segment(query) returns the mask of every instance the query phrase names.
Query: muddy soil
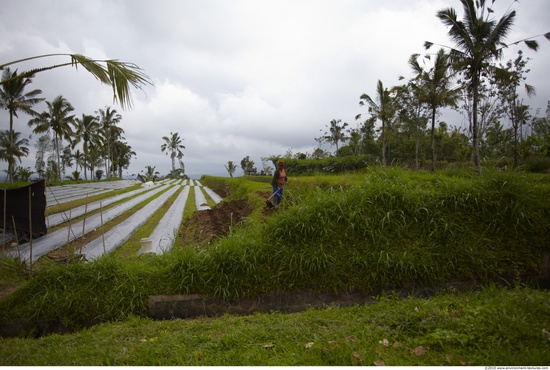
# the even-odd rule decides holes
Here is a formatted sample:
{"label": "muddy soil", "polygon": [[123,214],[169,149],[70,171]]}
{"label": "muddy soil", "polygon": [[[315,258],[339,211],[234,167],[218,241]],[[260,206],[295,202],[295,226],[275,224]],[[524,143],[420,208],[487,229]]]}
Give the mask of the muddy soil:
{"label": "muddy soil", "polygon": [[228,235],[231,227],[241,227],[245,219],[253,210],[246,200],[233,200],[235,201],[222,202],[210,210],[196,211],[191,218],[184,221],[180,230],[180,236],[184,245],[196,244],[203,246],[208,244],[218,238]]}

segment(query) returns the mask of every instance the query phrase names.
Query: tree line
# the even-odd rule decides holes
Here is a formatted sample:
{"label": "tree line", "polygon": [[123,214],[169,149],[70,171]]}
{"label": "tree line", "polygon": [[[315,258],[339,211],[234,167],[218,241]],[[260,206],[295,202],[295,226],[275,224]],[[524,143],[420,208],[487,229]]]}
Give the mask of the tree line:
{"label": "tree line", "polygon": [[[331,120],[324,133],[316,139],[320,146],[311,154],[297,153],[295,159],[323,159],[331,154],[321,149],[321,143],[329,143],[336,146],[335,156],[366,156],[384,166],[394,162],[404,162],[418,169],[422,167],[435,168],[438,163],[471,161],[475,166],[480,166],[480,158],[502,160],[514,166],[530,158],[547,158],[550,154],[550,101],[544,116],[532,115],[531,109],[520,96],[523,88],[528,97],[535,95],[535,87],[526,83],[529,60],[520,49],[515,58],[503,64],[499,62],[505,49],[511,45],[522,44],[534,51],[538,50],[537,36],[509,43],[505,42],[516,16],[515,10],[509,10],[498,20],[494,18],[488,1],[461,0],[464,14],[461,20],[453,8],[442,9],[435,14],[448,29],[448,35],[455,45],[451,47],[441,45],[437,53],[412,54],[408,62],[413,75],[409,78],[401,77],[403,84],[387,88],[380,79],[377,83],[375,94],[361,94],[358,105],[367,109],[354,117],[359,121],[357,128],[349,128],[349,123],[336,119]],[[468,129],[453,127],[438,118],[444,108],[453,109],[460,113],[468,123]],[[424,47],[429,51],[435,44],[426,40]],[[540,36],[550,41],[550,32]]]}
{"label": "tree line", "polygon": [[[27,90],[34,76],[38,73],[66,66],[82,66],[101,82],[112,87],[114,101],[120,103],[123,108],[131,107],[130,87],[142,88],[146,84],[151,84],[147,75],[135,64],[114,60],[95,60],[79,54],[49,54],[36,56],[1,64],[2,75],[0,83],[0,108],[7,110],[9,114],[9,130],[0,130],[0,160],[8,163],[7,173],[11,184],[15,180],[27,181],[31,174],[30,168],[16,167],[17,161],[21,162],[21,158],[28,156],[28,139],[20,138],[21,133],[14,130],[14,118],[21,112],[31,116],[28,125],[33,128],[33,133],[41,134],[35,145],[37,150],[35,167],[37,175],[59,181],[65,174],[65,168],[72,167],[74,159],[76,170],[70,175],[75,179],[80,179],[81,169],[86,180],[90,174],[90,179],[99,178],[105,173],[109,177],[116,175],[122,177],[122,170],[128,168],[132,156],[137,155],[123,139],[124,130],[118,125],[123,117],[110,107],[99,109],[92,114],[83,114],[79,118],[73,114],[74,108],[66,98],[60,95],[51,101],[46,101],[47,109],[40,113],[32,108],[46,99],[40,97],[41,89]],[[67,63],[57,64],[18,73],[17,69],[12,71],[9,66],[30,60],[51,57],[54,56],[69,56],[71,61]],[[78,143],[82,143],[83,151],[73,151]]]}

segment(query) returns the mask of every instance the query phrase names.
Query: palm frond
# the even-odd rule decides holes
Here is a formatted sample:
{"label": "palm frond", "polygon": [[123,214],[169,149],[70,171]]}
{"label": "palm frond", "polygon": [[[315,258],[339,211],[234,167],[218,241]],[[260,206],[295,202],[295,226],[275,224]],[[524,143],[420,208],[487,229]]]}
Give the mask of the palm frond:
{"label": "palm frond", "polygon": [[9,79],[3,80],[0,83],[3,84],[7,83],[11,80],[19,78],[29,78],[33,77],[38,73],[66,66],[73,66],[77,69],[80,64],[97,79],[101,82],[110,86],[113,88],[113,100],[120,103],[123,109],[131,108],[132,104],[130,86],[143,90],[144,85],[153,85],[148,76],[136,64],[114,60],[95,60],[79,54],[47,54],[14,61],[0,65],[0,69],[10,65],[30,60],[54,56],[70,56],[71,62],[33,69],[22,73]]}

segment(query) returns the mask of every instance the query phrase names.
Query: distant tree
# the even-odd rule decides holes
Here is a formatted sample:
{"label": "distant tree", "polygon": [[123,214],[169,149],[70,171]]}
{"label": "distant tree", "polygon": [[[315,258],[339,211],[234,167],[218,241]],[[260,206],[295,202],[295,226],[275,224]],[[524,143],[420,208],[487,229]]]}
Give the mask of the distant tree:
{"label": "distant tree", "polygon": [[[37,89],[27,92],[24,91],[32,82],[31,75],[25,77],[17,74],[17,70],[11,72],[10,67],[3,69],[0,86],[0,108],[8,110],[9,114],[9,129],[6,133],[10,134],[14,133],[13,128],[13,118],[18,117],[17,112],[22,112],[31,116],[36,116],[38,113],[31,108],[36,104],[44,100],[43,98],[38,98],[42,91]],[[14,138],[10,136],[9,141],[13,143]],[[9,173],[11,179],[13,177],[13,173]]]}
{"label": "distant tree", "polygon": [[418,55],[416,54],[409,59],[409,65],[416,74],[415,78],[416,84],[415,92],[421,103],[426,103],[429,107],[431,111],[431,140],[432,162],[432,170],[434,170],[436,165],[435,126],[436,117],[438,108],[449,106],[456,106],[456,102],[459,96],[459,90],[451,86],[451,80],[449,60],[449,55],[445,53],[444,49],[440,49],[437,53],[433,67],[427,71],[423,69],[418,61]]}
{"label": "distant tree", "polygon": [[334,119],[330,121],[330,126],[325,126],[329,128],[328,132],[325,132],[322,137],[324,141],[336,146],[336,153],[338,153],[339,146],[338,145],[339,142],[343,142],[348,138],[345,134],[345,129],[348,125],[348,123],[341,124],[341,120]]}
{"label": "distant tree", "polygon": [[247,156],[241,160],[241,168],[242,168],[245,175],[248,174],[252,173],[254,170],[254,166],[255,162],[251,160],[250,160],[249,156]]}
{"label": "distant tree", "polygon": [[95,173],[96,168],[102,167],[104,163],[103,156],[103,152],[102,148],[98,145],[94,143],[89,146],[88,161],[90,173],[90,179],[94,178],[93,174]]}
{"label": "distant tree", "polygon": [[[387,166],[387,158],[386,153],[387,149],[386,126],[389,125],[395,114],[395,111],[390,93],[390,91],[384,88],[382,83],[379,79],[377,86],[377,94],[374,100],[367,94],[361,95],[359,105],[362,106],[366,104],[368,107],[368,112],[374,117],[382,122],[381,134],[382,144],[382,162],[384,167]],[[355,118],[360,119],[362,114],[358,114]]]}
{"label": "distant tree", "polygon": [[110,163],[113,159],[113,149],[117,141],[122,138],[124,131],[121,127],[118,126],[123,117],[110,107],[105,107],[105,109],[99,109],[96,113],[98,114],[96,119],[99,124],[102,137],[105,144],[105,150],[104,154],[105,158],[105,172],[107,177],[111,177],[111,167]]}
{"label": "distant tree", "polygon": [[[34,133],[43,133],[53,131],[55,135],[54,140],[54,146],[57,157],[57,169],[61,169],[60,160],[60,143],[63,138],[70,140],[72,139],[74,135],[71,127],[74,123],[74,115],[69,115],[75,108],[62,96],[58,96],[51,102],[46,102],[48,109],[35,118],[31,119],[28,123],[29,126],[36,126],[33,130]],[[59,172],[57,180],[61,180]]]}
{"label": "distant tree", "polygon": [[80,168],[84,169],[84,166],[85,160],[83,152],[81,152],[78,148],[73,154],[73,158],[75,161],[75,166],[77,171],[79,171]]}
{"label": "distant tree", "polygon": [[18,166],[17,167],[14,172],[15,180],[15,181],[28,182],[30,177],[31,176],[33,172],[32,172],[30,167],[26,167]]}
{"label": "distant tree", "polygon": [[181,159],[184,155],[182,151],[186,147],[182,143],[183,139],[180,138],[178,133],[174,133],[170,132],[170,137],[165,136],[161,138],[165,141],[161,146],[161,151],[166,152],[167,156],[169,153],[172,163],[172,169],[173,173],[176,170],[175,165],[175,158]]}
{"label": "distant tree", "polygon": [[[503,50],[509,46],[504,42],[514,22],[516,12],[508,10],[498,21],[490,17],[493,12],[486,0],[461,0],[464,13],[463,20],[459,20],[455,9],[451,8],[443,9],[437,12],[437,16],[448,29],[448,35],[456,46],[450,50],[450,61],[454,69],[463,73],[466,81],[466,86],[472,97],[472,159],[475,166],[479,166],[479,138],[478,115],[479,89],[483,82],[483,74],[493,74],[495,69],[493,61],[501,58]],[[539,45],[535,40],[524,39],[513,43],[513,44],[524,42],[528,48],[536,51]],[[425,48],[429,49],[434,43],[425,41]],[[545,33],[545,37],[550,40],[550,33]]]}
{"label": "distant tree", "polygon": [[28,156],[29,150],[27,147],[29,143],[28,139],[23,138],[19,140],[20,132],[13,132],[11,133],[7,130],[0,130],[0,161],[6,161],[8,164],[8,168],[7,172],[10,178],[10,184],[13,184],[15,164],[18,159],[21,164],[21,158]]}
{"label": "distant tree", "polygon": [[65,176],[66,168],[68,167],[72,167],[73,163],[72,164],[73,157],[71,149],[71,145],[68,145],[63,148],[61,159],[61,171],[63,175],[64,176]]}
{"label": "distant tree", "polygon": [[36,173],[38,173],[41,177],[45,175],[46,167],[46,163],[45,159],[49,153],[53,150],[53,146],[50,135],[41,135],[35,143],[36,152],[35,157],[35,167]]}
{"label": "distant tree", "polygon": [[[73,142],[73,145],[81,141],[83,142],[83,150],[82,165],[84,169],[88,168],[87,167],[88,149],[91,142],[97,143],[99,136],[98,134],[101,126],[96,116],[82,114],[82,118],[76,118],[75,121],[76,132],[75,139]],[[87,179],[86,169],[84,170],[85,175],[85,179]]]}
{"label": "distant tree", "polygon": [[126,142],[116,141],[114,149],[114,155],[115,155],[113,164],[114,164],[116,169],[118,169],[118,177],[122,179],[122,173],[123,169],[128,169],[132,156],[136,156],[136,152],[132,150],[131,146],[129,146]]}
{"label": "distant tree", "polygon": [[327,151],[320,148],[316,148],[313,152],[311,156],[314,159],[321,159],[329,157],[330,155]]}
{"label": "distant tree", "polygon": [[225,165],[225,167],[227,171],[231,178],[232,178],[235,171],[236,171],[237,167],[233,162],[234,161],[228,161],[227,165]]}
{"label": "distant tree", "polygon": [[147,179],[152,179],[155,174],[159,174],[158,170],[156,173],[155,170],[156,166],[151,166],[147,165],[145,174]]}

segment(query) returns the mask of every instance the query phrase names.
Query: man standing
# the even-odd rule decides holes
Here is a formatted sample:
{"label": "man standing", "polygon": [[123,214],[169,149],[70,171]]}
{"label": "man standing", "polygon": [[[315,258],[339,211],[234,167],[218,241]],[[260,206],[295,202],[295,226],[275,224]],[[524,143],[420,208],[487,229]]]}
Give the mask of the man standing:
{"label": "man standing", "polygon": [[284,167],[285,163],[282,160],[278,162],[278,169],[275,170],[271,184],[273,188],[273,206],[277,206],[281,204],[283,196],[283,188],[287,181],[287,176]]}

